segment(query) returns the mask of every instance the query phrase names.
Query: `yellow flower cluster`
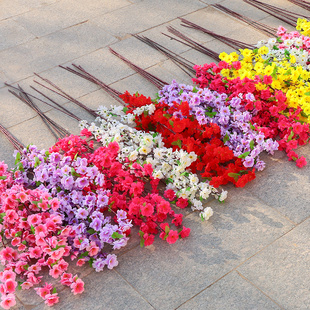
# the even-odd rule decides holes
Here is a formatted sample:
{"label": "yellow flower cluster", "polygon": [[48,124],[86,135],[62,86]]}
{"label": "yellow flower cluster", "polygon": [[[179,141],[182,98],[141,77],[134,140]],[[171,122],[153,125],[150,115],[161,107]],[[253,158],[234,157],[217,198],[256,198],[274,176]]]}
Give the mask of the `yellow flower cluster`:
{"label": "yellow flower cluster", "polygon": [[309,36],[310,34],[310,22],[309,22],[305,19],[298,18],[296,28],[296,30],[300,31],[300,33],[306,36]]}
{"label": "yellow flower cluster", "polygon": [[[300,65],[296,64],[295,56],[291,55],[287,50],[282,58],[282,59],[271,58],[267,55],[269,51],[268,47],[263,46],[258,49],[251,50],[247,49],[240,50],[240,56],[236,53],[227,54],[225,53],[220,53],[220,59],[230,64],[236,61],[240,61],[241,65],[241,69],[235,69],[232,65],[232,69],[223,69],[220,74],[229,79],[240,77],[241,79],[246,78],[254,79],[258,75],[261,77],[266,76],[272,76],[273,80],[271,87],[274,89],[280,90],[287,94],[288,106],[296,108],[299,106],[303,109],[303,115],[306,116],[304,120],[310,123],[310,81],[310,72],[305,69]],[[310,31],[310,22],[299,20],[299,25],[304,32]],[[256,86],[259,91],[268,87],[262,83],[261,83]]]}

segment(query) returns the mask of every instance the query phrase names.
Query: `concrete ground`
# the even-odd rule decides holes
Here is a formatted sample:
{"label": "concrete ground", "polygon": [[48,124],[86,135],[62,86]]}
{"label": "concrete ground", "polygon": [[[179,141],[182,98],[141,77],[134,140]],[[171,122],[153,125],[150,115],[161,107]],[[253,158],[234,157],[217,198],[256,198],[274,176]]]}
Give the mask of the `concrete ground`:
{"label": "concrete ground", "polygon": [[[274,157],[265,157],[268,167],[243,189],[229,188],[229,197],[225,203],[209,202],[215,214],[208,222],[201,222],[196,213],[187,213],[184,224],[192,229],[191,236],[170,246],[158,239],[149,248],[140,248],[138,238],[133,237],[129,247],[119,254],[119,267],[98,273],[88,268],[71,267],[77,271],[85,282],[85,292],[79,296],[73,296],[68,288],[59,286],[60,303],[53,308],[82,310],[133,309],[183,310],[194,309],[310,309],[310,190],[310,165],[300,170],[280,152]],[[137,34],[148,36],[197,64],[202,64],[213,60],[162,35],[168,25],[172,25],[216,52],[229,52],[233,50],[209,36],[180,26],[179,17],[183,17],[218,33],[253,44],[266,36],[243,23],[224,14],[209,5],[220,3],[238,12],[275,27],[282,25],[293,28],[240,0],[58,0],[0,0],[0,123],[6,127],[24,144],[34,143],[41,148],[47,148],[56,141],[39,118],[30,108],[10,94],[4,83],[19,84],[29,91],[34,82],[34,71],[55,82],[74,97],[93,108],[101,104],[116,104],[114,100],[96,86],[58,67],[62,65],[79,64],[109,85],[121,91],[127,90],[153,96],[158,89],[137,74],[109,52],[109,46],[150,72],[169,82],[174,78],[180,82],[190,83],[190,78],[164,56],[131,36]],[[46,309],[41,298],[33,292],[19,291],[17,309]],[[52,118],[73,133],[78,133],[77,123],[50,107],[40,104],[41,108]],[[13,165],[13,149],[4,136],[0,135],[0,159]],[[297,12],[309,14],[286,0],[264,1]],[[85,112],[55,95],[51,94],[54,99],[65,105],[81,117],[91,119]],[[300,153],[310,159],[310,145],[300,148]]]}

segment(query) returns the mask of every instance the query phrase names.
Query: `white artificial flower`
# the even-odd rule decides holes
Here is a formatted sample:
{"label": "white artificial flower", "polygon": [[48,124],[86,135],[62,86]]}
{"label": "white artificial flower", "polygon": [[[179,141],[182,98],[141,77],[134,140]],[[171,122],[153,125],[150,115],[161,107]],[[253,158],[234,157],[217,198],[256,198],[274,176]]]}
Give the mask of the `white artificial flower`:
{"label": "white artificial flower", "polygon": [[211,207],[206,207],[203,212],[200,213],[200,215],[203,220],[207,220],[213,215],[213,211]]}

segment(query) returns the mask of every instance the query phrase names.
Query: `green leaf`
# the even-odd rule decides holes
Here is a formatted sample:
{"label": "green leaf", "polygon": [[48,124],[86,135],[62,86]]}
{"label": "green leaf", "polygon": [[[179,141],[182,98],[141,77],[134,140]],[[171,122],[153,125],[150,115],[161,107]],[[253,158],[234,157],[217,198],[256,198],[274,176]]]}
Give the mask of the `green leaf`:
{"label": "green leaf", "polygon": [[228,176],[234,178],[235,181],[237,181],[240,174],[236,173],[228,173]]}
{"label": "green leaf", "polygon": [[56,294],[57,292],[56,288],[53,288],[52,293],[52,294]]}
{"label": "green leaf", "polygon": [[112,236],[110,236],[114,239],[118,239],[123,238],[123,235],[118,233],[119,232],[113,232]]}
{"label": "green leaf", "polygon": [[170,230],[169,226],[166,226],[165,229],[165,233],[168,234]]}
{"label": "green leaf", "polygon": [[171,120],[169,120],[169,124],[173,127],[174,126],[174,122]]}
{"label": "green leaf", "polygon": [[18,281],[18,284],[17,289],[20,290],[22,289],[22,286],[20,286],[24,283],[22,281]]}
{"label": "green leaf", "polygon": [[310,92],[305,92],[307,93],[303,93],[305,94],[303,95],[310,96]]}
{"label": "green leaf", "polygon": [[25,245],[27,244],[26,240],[23,240],[21,243]]}
{"label": "green leaf", "polygon": [[20,237],[22,235],[22,231],[20,231],[16,233],[15,236],[16,237]]}
{"label": "green leaf", "polygon": [[88,262],[90,266],[91,267],[92,267],[94,259],[94,258],[91,257]]}
{"label": "green leaf", "polygon": [[191,187],[187,187],[186,190],[186,191],[190,191],[191,189]]}
{"label": "green leaf", "polygon": [[87,230],[87,233],[92,234],[94,234],[96,231],[95,230],[91,228],[92,229]]}
{"label": "green leaf", "polygon": [[228,140],[229,142],[230,137],[229,139],[229,136],[227,132],[223,139],[223,141],[225,144]]}
{"label": "green leaf", "polygon": [[198,90],[195,86],[192,91],[194,92],[192,93],[197,93],[198,91]]}
{"label": "green leaf", "polygon": [[7,177],[8,176],[0,176],[0,180],[5,180]]}
{"label": "green leaf", "polygon": [[251,140],[250,145],[251,150],[255,149],[254,148],[254,140]]}
{"label": "green leaf", "polygon": [[287,142],[291,141],[294,135],[294,133],[292,129],[291,132],[288,138]]}
{"label": "green leaf", "polygon": [[140,247],[142,247],[143,249],[145,241],[142,236],[140,242]]}
{"label": "green leaf", "polygon": [[29,266],[28,264],[27,264],[22,267],[26,270],[28,270]]}
{"label": "green leaf", "polygon": [[250,151],[246,152],[238,156],[238,158],[243,158],[247,157],[250,153]]}
{"label": "green leaf", "polygon": [[169,114],[163,114],[164,117],[169,118],[172,116]]}
{"label": "green leaf", "polygon": [[210,117],[212,118],[217,115],[217,112],[206,112],[205,114]]}
{"label": "green leaf", "polygon": [[20,162],[21,156],[21,155],[18,151],[16,154],[15,161],[15,165]]}
{"label": "green leaf", "polygon": [[41,162],[40,161],[38,157],[35,157],[35,163],[34,168],[35,168],[40,165]]}
{"label": "green leaf", "polygon": [[71,175],[73,176],[80,177],[81,175],[77,173],[73,167],[71,167]]}
{"label": "green leaf", "polygon": [[31,225],[31,231],[34,235],[35,233],[35,229],[33,225]]}
{"label": "green leaf", "polygon": [[0,218],[2,219],[6,214],[7,213],[0,213]]}
{"label": "green leaf", "polygon": [[171,143],[173,145],[177,145],[181,150],[182,146],[182,142],[179,138],[178,140]]}
{"label": "green leaf", "polygon": [[204,218],[202,214],[201,215],[201,220],[204,221]]}
{"label": "green leaf", "polygon": [[127,107],[124,107],[123,110],[124,114],[125,113],[129,110]]}

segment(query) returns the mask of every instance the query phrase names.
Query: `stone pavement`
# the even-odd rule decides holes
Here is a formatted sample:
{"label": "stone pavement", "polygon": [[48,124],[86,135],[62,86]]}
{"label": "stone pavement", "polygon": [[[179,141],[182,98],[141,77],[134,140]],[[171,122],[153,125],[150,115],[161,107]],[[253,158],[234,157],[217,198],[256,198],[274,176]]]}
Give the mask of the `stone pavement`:
{"label": "stone pavement", "polygon": [[[196,213],[187,213],[184,224],[192,229],[191,236],[171,246],[157,239],[152,247],[140,248],[137,236],[132,238],[129,248],[119,253],[119,267],[98,273],[88,268],[75,268],[85,282],[85,292],[80,296],[73,296],[67,288],[59,286],[60,303],[54,309],[96,310],[151,309],[165,310],[174,309],[186,310],[193,309],[310,309],[310,178],[310,167],[298,169],[279,152],[272,158],[266,156],[267,168],[250,184],[244,189],[229,188],[229,197],[225,203],[209,202],[215,214],[208,222],[201,222]],[[141,34],[153,39],[197,64],[202,64],[213,60],[185,46],[162,35],[168,25],[172,25],[217,52],[231,52],[230,48],[209,36],[180,26],[179,16],[222,34],[251,43],[267,37],[263,34],[213,8],[209,4],[220,3],[238,12],[275,27],[281,24],[293,29],[279,20],[238,0],[7,0],[0,0],[0,123],[4,125],[24,144],[34,143],[41,148],[47,148],[56,141],[36,114],[7,91],[4,82],[19,84],[29,91],[33,81],[35,72],[55,82],[74,97],[93,108],[101,104],[116,104],[114,100],[96,86],[58,67],[62,65],[79,64],[111,86],[121,91],[127,90],[153,96],[157,89],[137,74],[109,52],[109,46],[143,68],[169,82],[174,78],[179,82],[190,83],[190,78],[163,55],[137,40],[130,34]],[[48,309],[42,303],[42,299],[33,292],[19,291],[17,309]],[[73,133],[78,133],[77,122],[42,104],[40,106],[48,115]],[[13,148],[0,134],[0,159],[13,165]],[[264,1],[297,12],[303,11],[286,0]],[[55,100],[63,104],[83,118],[90,119],[83,111],[55,95]],[[301,152],[310,161],[310,145],[302,148]]]}

